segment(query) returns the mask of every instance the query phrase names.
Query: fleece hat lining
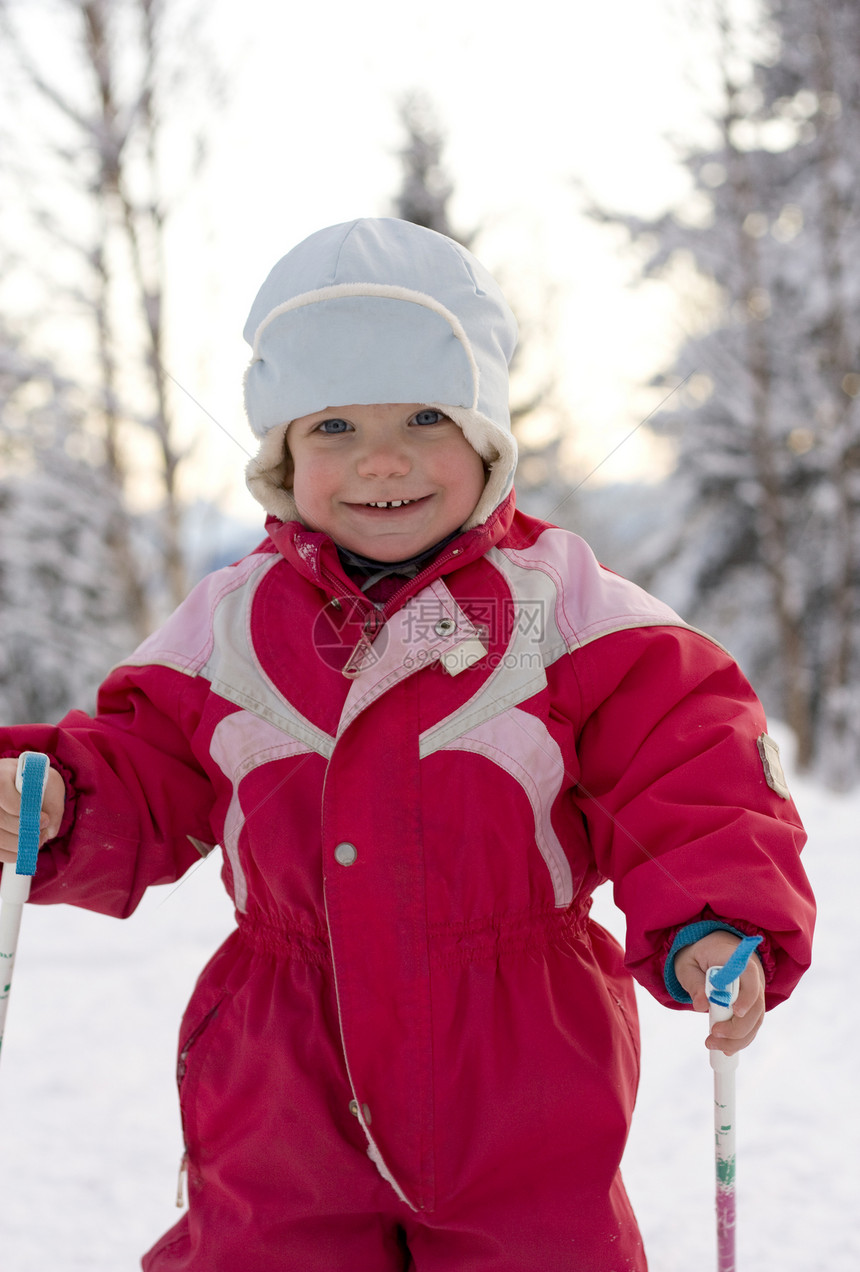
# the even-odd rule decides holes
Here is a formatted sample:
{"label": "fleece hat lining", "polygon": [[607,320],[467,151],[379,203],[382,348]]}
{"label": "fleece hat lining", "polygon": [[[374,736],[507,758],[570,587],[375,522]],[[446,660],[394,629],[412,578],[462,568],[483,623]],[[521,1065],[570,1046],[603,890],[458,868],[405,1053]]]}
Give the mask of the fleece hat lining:
{"label": "fleece hat lining", "polygon": [[[467,530],[483,523],[510,490],[510,476],[516,464],[517,452],[516,441],[512,436],[501,433],[497,426],[476,411],[434,402],[421,404],[442,411],[460,427],[469,443],[482,459],[489,470],[483,493],[470,517],[461,529]],[[257,456],[246,467],[246,482],[251,493],[268,512],[284,522],[295,520],[304,521],[291,489],[292,467],[286,442],[286,434],[289,426],[288,422],[270,430],[262,440]]]}

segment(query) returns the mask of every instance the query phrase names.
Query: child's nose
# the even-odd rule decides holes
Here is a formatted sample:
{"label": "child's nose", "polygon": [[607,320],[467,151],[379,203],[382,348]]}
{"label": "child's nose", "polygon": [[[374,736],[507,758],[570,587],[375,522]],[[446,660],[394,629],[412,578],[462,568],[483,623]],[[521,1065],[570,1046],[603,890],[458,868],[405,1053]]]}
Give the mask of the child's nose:
{"label": "child's nose", "polygon": [[411,463],[406,449],[402,445],[393,442],[378,442],[367,446],[358,459],[358,472],[364,476],[382,478],[405,475],[411,469]]}

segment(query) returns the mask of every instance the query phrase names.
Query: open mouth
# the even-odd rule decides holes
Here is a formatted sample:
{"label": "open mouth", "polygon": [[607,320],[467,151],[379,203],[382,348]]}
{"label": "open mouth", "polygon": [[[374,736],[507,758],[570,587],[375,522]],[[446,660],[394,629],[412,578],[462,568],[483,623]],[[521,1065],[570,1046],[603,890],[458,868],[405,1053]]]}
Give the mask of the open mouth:
{"label": "open mouth", "polygon": [[418,501],[414,499],[409,499],[405,500],[398,500],[370,502],[364,506],[378,508],[397,508],[410,505]]}
{"label": "open mouth", "polygon": [[370,501],[352,505],[353,507],[377,510],[391,511],[410,507],[425,501],[429,496],[408,499],[398,499],[383,501],[384,500]]}

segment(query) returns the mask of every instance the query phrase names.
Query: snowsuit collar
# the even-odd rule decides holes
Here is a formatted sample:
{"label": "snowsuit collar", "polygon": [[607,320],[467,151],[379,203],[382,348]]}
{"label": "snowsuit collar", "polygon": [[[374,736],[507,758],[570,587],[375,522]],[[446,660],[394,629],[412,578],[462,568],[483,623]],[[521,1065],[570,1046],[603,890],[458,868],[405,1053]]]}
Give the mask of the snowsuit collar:
{"label": "snowsuit collar", "polygon": [[[328,534],[310,529],[298,521],[282,522],[272,515],[267,519],[266,528],[270,539],[274,546],[299,574],[325,592],[331,602],[349,600],[354,608],[358,603],[366,613],[374,609],[373,605],[344,568],[337,546]],[[417,593],[435,579],[459,569],[482,556],[504,537],[511,525],[515,511],[515,495],[513,490],[482,524],[458,534],[444,546],[436,557],[412,578],[404,578],[402,587],[386,602],[382,614],[383,621],[409,597]]]}

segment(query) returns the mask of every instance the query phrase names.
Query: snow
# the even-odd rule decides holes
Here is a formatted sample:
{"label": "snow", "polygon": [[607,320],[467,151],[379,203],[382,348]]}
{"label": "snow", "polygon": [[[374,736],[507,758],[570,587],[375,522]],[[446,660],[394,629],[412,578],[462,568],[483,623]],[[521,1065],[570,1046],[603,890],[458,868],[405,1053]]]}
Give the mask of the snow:
{"label": "snow", "polygon": [[[4,1160],[0,1239],[1,1272],[133,1272],[143,1251],[180,1216],[174,1202],[182,1143],[174,1090],[174,1047],[181,1011],[202,965],[232,926],[232,915],[218,878],[216,853],[173,888],[153,890],[126,924],[66,907],[31,907],[25,912],[0,1076],[0,1141]],[[849,979],[858,961],[858,930],[860,792],[838,797],[809,782],[793,779],[792,787],[811,836],[804,860],[821,905],[814,966],[791,999],[772,1014],[738,1068],[738,1265],[742,1272],[855,1272],[860,1265],[860,1122],[856,1060],[860,1035]],[[678,1272],[715,1267],[712,1087],[701,1016],[669,1011],[641,994],[644,1074],[625,1165],[626,1181],[642,1228],[652,1272]],[[596,904],[600,919],[619,933],[624,925],[604,888]]]}

